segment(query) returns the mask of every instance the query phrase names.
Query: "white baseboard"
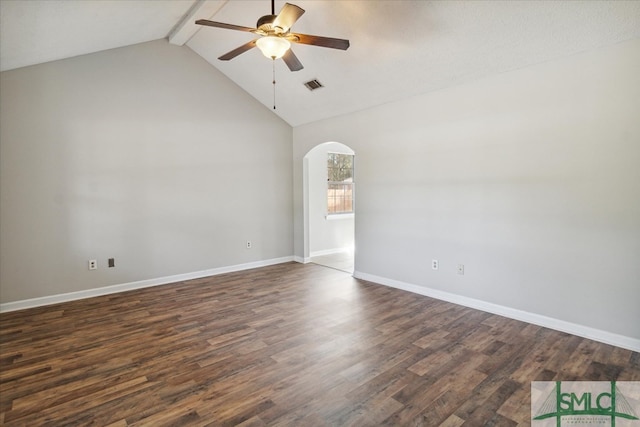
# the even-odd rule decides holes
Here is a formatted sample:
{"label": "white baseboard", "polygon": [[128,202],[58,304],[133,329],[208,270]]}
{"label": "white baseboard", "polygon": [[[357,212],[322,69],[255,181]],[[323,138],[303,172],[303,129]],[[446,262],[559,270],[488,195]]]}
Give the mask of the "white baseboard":
{"label": "white baseboard", "polygon": [[336,248],[318,251],[315,251],[310,253],[310,257],[322,256],[334,254],[338,253],[342,253],[349,252],[353,250],[350,246],[346,248]]}
{"label": "white baseboard", "polygon": [[188,273],[169,276],[133,282],[91,289],[24,300],[0,304],[0,313],[7,312],[76,300],[99,296],[160,285],[222,274],[232,272],[245,270],[283,263],[293,261],[293,256],[284,257],[217,268]]}
{"label": "white baseboard", "polygon": [[304,257],[294,256],[293,259],[296,262],[304,264],[310,263],[311,261],[310,257]]}
{"label": "white baseboard", "polygon": [[356,278],[430,297],[475,309],[548,328],[623,348],[640,353],[640,340],[635,338],[625,336],[565,321],[488,302],[408,283],[360,272],[354,271],[353,276]]}

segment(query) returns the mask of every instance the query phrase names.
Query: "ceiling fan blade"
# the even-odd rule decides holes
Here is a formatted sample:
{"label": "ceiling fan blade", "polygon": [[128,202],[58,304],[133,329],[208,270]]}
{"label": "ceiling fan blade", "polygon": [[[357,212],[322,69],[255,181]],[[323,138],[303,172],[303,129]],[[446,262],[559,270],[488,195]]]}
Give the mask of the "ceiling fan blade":
{"label": "ceiling fan blade", "polygon": [[196,24],[201,25],[222,28],[236,30],[248,32],[252,32],[257,29],[253,28],[224,23],[218,22],[202,19],[195,21]]}
{"label": "ceiling fan blade", "polygon": [[305,10],[295,5],[289,3],[285,3],[285,4],[273,22],[273,26],[281,28],[283,32],[287,32],[291,27],[305,12]]}
{"label": "ceiling fan blade", "polygon": [[298,71],[304,68],[303,66],[291,49],[288,49],[282,58],[290,70],[291,71]]}
{"label": "ceiling fan blade", "polygon": [[286,37],[290,40],[298,43],[317,46],[338,49],[342,50],[346,50],[349,48],[350,44],[349,40],[310,35],[295,33],[291,33],[291,37]]}
{"label": "ceiling fan blade", "polygon": [[221,60],[225,61],[230,60],[256,46],[256,40],[253,40],[249,42],[223,55],[217,59]]}

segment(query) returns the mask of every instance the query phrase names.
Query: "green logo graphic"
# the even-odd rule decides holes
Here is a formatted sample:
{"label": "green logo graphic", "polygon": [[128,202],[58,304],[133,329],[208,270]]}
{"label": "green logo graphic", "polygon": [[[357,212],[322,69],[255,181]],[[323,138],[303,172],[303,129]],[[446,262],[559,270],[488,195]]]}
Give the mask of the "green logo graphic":
{"label": "green logo graphic", "polygon": [[[639,420],[633,407],[614,381],[608,382],[571,382],[569,387],[565,387],[565,391],[562,390],[562,381],[556,381],[554,386],[542,404],[535,408],[532,401],[532,417],[534,421],[556,418],[556,427],[561,427],[563,416],[568,424],[574,425],[578,424],[585,425],[592,424],[605,425],[608,418],[611,427],[616,427],[616,418],[621,418],[627,420]],[[533,401],[533,382],[532,384],[532,399]]]}

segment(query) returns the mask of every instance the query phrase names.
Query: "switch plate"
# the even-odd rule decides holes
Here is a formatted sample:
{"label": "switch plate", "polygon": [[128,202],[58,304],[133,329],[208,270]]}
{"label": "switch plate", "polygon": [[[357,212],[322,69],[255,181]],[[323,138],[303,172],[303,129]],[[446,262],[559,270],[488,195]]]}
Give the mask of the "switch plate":
{"label": "switch plate", "polygon": [[97,268],[97,260],[93,259],[88,261],[88,269],[91,270],[96,270]]}
{"label": "switch plate", "polygon": [[464,275],[464,265],[462,264],[458,264],[457,269],[457,274],[460,275]]}

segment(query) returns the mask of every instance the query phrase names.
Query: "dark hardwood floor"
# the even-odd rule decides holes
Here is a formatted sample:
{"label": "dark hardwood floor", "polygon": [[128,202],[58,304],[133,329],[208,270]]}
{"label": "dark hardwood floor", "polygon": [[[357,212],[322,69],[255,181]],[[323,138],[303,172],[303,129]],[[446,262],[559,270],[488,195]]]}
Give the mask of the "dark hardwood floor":
{"label": "dark hardwood floor", "polygon": [[557,380],[640,380],[640,354],[559,332],[410,293],[353,279],[349,274],[321,266],[289,263],[280,265],[15,312],[0,314],[0,424],[10,426],[242,425],[247,426],[279,425],[294,426],[394,425],[499,426],[530,425],[530,382]]}

